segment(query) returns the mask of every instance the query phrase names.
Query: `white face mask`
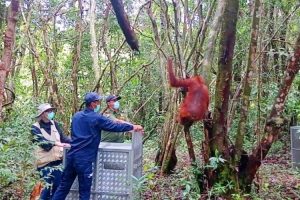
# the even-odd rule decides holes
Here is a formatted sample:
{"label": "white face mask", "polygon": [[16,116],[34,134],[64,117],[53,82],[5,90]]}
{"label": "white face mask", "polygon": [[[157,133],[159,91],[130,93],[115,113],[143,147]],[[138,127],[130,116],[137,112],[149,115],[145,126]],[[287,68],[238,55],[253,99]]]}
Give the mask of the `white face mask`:
{"label": "white face mask", "polygon": [[51,112],[49,112],[47,116],[48,119],[51,120],[54,118],[55,114],[53,111]]}
{"label": "white face mask", "polygon": [[113,108],[117,110],[118,108],[119,110],[120,105],[121,104],[117,101],[115,102],[114,103]]}
{"label": "white face mask", "polygon": [[98,113],[100,110],[100,105],[97,105],[95,109],[94,107],[94,112]]}

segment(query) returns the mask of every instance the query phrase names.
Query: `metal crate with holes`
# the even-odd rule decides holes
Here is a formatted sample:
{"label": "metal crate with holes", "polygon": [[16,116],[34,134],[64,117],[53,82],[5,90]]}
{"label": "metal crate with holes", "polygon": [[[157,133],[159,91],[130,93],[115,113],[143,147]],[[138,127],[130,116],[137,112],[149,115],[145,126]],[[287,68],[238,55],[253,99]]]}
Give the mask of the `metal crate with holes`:
{"label": "metal crate with holes", "polygon": [[[91,191],[91,200],[130,200],[134,199],[133,186],[132,176],[140,178],[142,174],[142,136],[139,134],[133,134],[132,143],[128,144],[124,143],[111,143],[101,142],[98,151],[97,160],[93,167],[93,179]],[[79,199],[78,187],[78,183],[77,178],[73,184],[71,189],[66,199],[69,200],[75,200]]]}
{"label": "metal crate with holes", "polygon": [[300,168],[300,126],[293,126],[290,128],[291,140],[291,146],[292,162],[292,166]]}

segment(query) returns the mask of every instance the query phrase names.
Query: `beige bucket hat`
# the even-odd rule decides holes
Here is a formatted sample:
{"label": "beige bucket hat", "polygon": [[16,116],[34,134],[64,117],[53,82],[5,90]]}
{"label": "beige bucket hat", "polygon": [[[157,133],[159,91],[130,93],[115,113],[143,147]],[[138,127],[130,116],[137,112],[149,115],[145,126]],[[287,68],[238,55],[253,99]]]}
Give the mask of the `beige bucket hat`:
{"label": "beige bucket hat", "polygon": [[40,104],[37,109],[37,113],[36,118],[40,116],[42,114],[47,110],[51,109],[55,109],[57,108],[53,107],[48,103],[42,103],[44,104]]}

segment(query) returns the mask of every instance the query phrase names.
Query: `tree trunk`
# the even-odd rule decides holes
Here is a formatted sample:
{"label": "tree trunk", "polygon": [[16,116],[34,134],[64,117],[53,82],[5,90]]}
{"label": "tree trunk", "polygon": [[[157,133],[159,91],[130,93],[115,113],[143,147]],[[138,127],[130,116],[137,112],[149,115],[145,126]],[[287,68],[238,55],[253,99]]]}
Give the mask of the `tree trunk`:
{"label": "tree trunk", "polygon": [[278,47],[279,51],[284,51],[283,53],[281,52],[278,53],[281,54],[280,59],[280,74],[284,74],[285,68],[286,64],[287,66],[286,60],[287,62],[287,56],[284,54],[288,54],[288,50],[286,44],[286,39],[288,27],[289,21],[289,16],[288,18],[290,7],[287,7],[287,8],[282,5],[281,6],[281,11],[284,15],[283,14],[284,18],[287,18],[286,22],[282,24],[282,27],[280,31],[279,32],[279,43]]}
{"label": "tree trunk", "polygon": [[93,68],[95,76],[95,81],[97,81],[100,77],[100,71],[101,71],[98,64],[98,53],[96,37],[95,26],[96,4],[96,0],[90,0],[90,26],[91,44],[91,51],[92,49],[91,55],[93,63]]}
{"label": "tree trunk", "polygon": [[[100,52],[102,48],[104,52],[106,55],[107,53],[107,43],[109,42],[108,38],[109,38],[107,33],[108,31],[108,19],[111,8],[111,4],[108,4],[104,11],[103,23],[101,26],[101,33],[99,39],[100,40],[98,44],[99,44],[99,50]],[[103,92],[103,85],[101,81],[102,81],[102,78],[105,72],[107,67],[104,67],[101,72],[101,74],[98,80],[97,81],[93,91]],[[110,57],[108,57],[109,59],[109,65],[110,63]]]}
{"label": "tree trunk", "polygon": [[[180,43],[180,39],[179,28],[181,24],[180,23],[180,16],[179,11],[180,13],[179,4],[179,0],[172,0],[173,5],[174,17],[174,25],[175,39],[176,51],[175,51],[177,55],[178,60],[180,65],[180,68],[183,69],[183,58],[182,49]],[[182,70],[183,76],[184,77],[186,77],[185,71]]]}
{"label": "tree trunk", "polygon": [[[227,117],[230,89],[232,77],[232,63],[235,41],[237,17],[239,8],[239,0],[226,0],[224,14],[221,32],[219,56],[218,71],[216,84],[215,101],[215,106],[211,128],[208,133],[205,134],[206,136],[203,149],[205,150],[204,154],[209,157],[220,157],[226,160],[224,163],[220,163],[217,169],[213,170],[213,169],[206,171],[206,177],[209,183],[209,187],[216,183],[223,185],[227,185],[228,181],[231,181],[234,186],[232,189],[227,188],[225,192],[226,194],[230,193],[230,190],[238,190],[236,176],[235,177],[236,171],[231,167],[232,161],[229,148],[227,132]],[[210,163],[204,163],[207,165]]]}
{"label": "tree trunk", "polygon": [[[159,144],[159,150],[156,157],[155,161],[156,165],[161,167],[160,172],[162,174],[170,174],[175,167],[177,163],[176,150],[176,146],[177,138],[179,134],[179,127],[174,120],[178,106],[177,107],[178,96],[178,92],[170,92],[170,89],[167,88],[166,73],[165,74],[164,60],[162,54],[161,56],[160,63],[160,67],[164,69],[161,73],[164,78],[165,82],[165,90],[164,97],[161,97],[165,103],[166,107],[165,109],[166,113],[166,117],[164,122],[160,137],[161,141]],[[168,7],[166,1],[162,0],[159,0],[160,6],[160,25],[161,23],[160,35],[156,35],[158,33],[154,32],[156,37],[158,36],[159,38],[155,38],[155,41],[158,42],[164,41],[166,36],[170,41],[170,32],[169,34],[170,24],[169,17],[167,14]],[[152,23],[153,30],[156,30],[156,25],[152,11],[151,12],[150,7],[148,14]],[[172,45],[173,53],[174,57],[176,55],[173,44]],[[156,44],[161,48],[161,42],[160,45]]]}
{"label": "tree trunk", "polygon": [[38,86],[38,82],[36,70],[35,65],[34,57],[32,56],[31,55],[32,59],[32,64],[29,66],[30,68],[32,78],[33,92],[33,97],[36,101],[37,100],[39,95]]}
{"label": "tree trunk", "polygon": [[127,14],[125,13],[123,1],[121,0],[110,0],[113,8],[115,12],[118,23],[125,37],[127,42],[132,50],[137,51],[139,51],[139,46],[137,38],[135,34],[135,33],[130,25],[130,23]]}
{"label": "tree trunk", "polygon": [[195,75],[199,73],[197,71],[200,64],[200,57],[202,52],[202,48],[204,43],[206,31],[208,27],[208,22],[209,22],[212,15],[212,12],[215,6],[216,0],[213,0],[210,5],[210,7],[207,13],[205,20],[201,22],[201,26],[199,28],[195,39],[194,44],[185,62],[186,68],[187,69],[189,64],[188,64],[192,56],[193,56],[194,61],[193,65],[194,73]]}
{"label": "tree trunk", "polygon": [[290,58],[289,63],[285,71],[285,75],[282,80],[281,86],[276,97],[270,114],[266,122],[265,126],[264,131],[266,135],[259,143],[253,151],[249,157],[248,161],[245,165],[245,168],[241,171],[239,177],[241,178],[245,191],[249,190],[252,182],[261,164],[261,162],[266,156],[271,147],[272,143],[276,141],[284,123],[286,123],[284,118],[282,116],[284,109],[286,100],[292,83],[300,68],[300,32],[295,44],[294,53],[292,57]]}
{"label": "tree trunk", "polygon": [[[32,93],[33,98],[35,101],[38,100],[39,97],[38,82],[37,74],[35,64],[36,66],[35,59],[35,58],[33,54],[32,53],[30,57],[32,61],[29,66],[30,72],[31,70],[31,74],[33,89]],[[26,5],[28,9],[27,11],[28,13],[26,17],[25,16],[24,10],[22,8],[21,11],[22,15],[25,26],[23,31],[25,36],[27,36],[29,29],[30,24],[32,15],[32,9],[29,4],[26,4]],[[29,40],[30,42],[30,37]]]}
{"label": "tree trunk", "polygon": [[[262,73],[265,74],[269,74],[270,72],[269,65],[270,58],[269,53],[270,49],[270,45],[268,45],[264,48],[263,46],[265,46],[265,43],[262,43],[262,47],[261,47],[260,51],[263,51],[261,60],[262,68]],[[270,20],[270,21],[267,26],[266,29],[267,31],[265,41],[267,38],[271,38],[272,40],[272,36],[274,31],[273,23],[271,20],[273,20],[274,4],[271,3],[265,12],[267,13],[264,13],[269,15],[268,19]],[[268,84],[269,82],[269,76],[262,76],[262,83],[264,84]],[[268,90],[263,90],[261,95],[268,96],[269,92]]]}
{"label": "tree trunk", "polygon": [[56,58],[54,58],[54,53],[53,55],[54,50],[51,48],[51,44],[50,42],[48,29],[47,22],[45,22],[43,29],[42,27],[43,40],[44,48],[46,53],[45,60],[44,71],[50,79],[47,79],[48,86],[50,90],[48,97],[49,101],[53,104],[53,106],[57,107],[59,112],[64,113],[64,107],[62,104],[62,97],[63,96],[59,95],[58,85],[56,81],[55,74],[56,70],[57,71],[56,67],[54,63]]}
{"label": "tree trunk", "polygon": [[2,29],[5,23],[5,18],[6,20],[5,14],[6,16],[6,11],[5,0],[0,0],[0,32],[2,32]]}
{"label": "tree trunk", "polygon": [[182,36],[183,38],[182,42],[182,46],[186,48],[187,47],[186,40],[188,33],[188,27],[191,28],[192,28],[189,23],[190,21],[189,11],[189,7],[188,0],[184,0],[183,6],[184,8],[184,14],[183,12],[184,21],[182,26],[183,26]]}
{"label": "tree trunk", "polygon": [[184,131],[185,137],[187,144],[190,160],[191,163],[194,164],[195,164],[196,160],[196,158],[193,145],[192,139],[190,133],[190,129],[191,125],[184,125]]}
{"label": "tree trunk", "polygon": [[226,1],[220,0],[219,0],[217,8],[215,14],[214,18],[211,24],[211,27],[208,38],[208,42],[206,50],[204,51],[204,55],[203,64],[201,70],[201,74],[204,74],[204,77],[207,84],[209,84],[211,77],[210,79],[211,72],[210,74],[210,70],[212,66],[214,54],[215,46],[220,27],[224,11]]}
{"label": "tree trunk", "polygon": [[0,121],[4,120],[3,119],[3,112],[2,114],[3,109],[4,97],[4,91],[6,79],[11,69],[11,67],[15,37],[16,29],[17,17],[19,9],[19,1],[17,0],[12,0],[9,12],[8,17],[7,27],[4,36],[4,47],[2,57],[0,61]]}
{"label": "tree trunk", "polygon": [[[272,66],[274,77],[275,82],[280,83],[280,76],[279,56],[278,49],[276,43],[275,37],[272,37],[271,40],[270,46],[273,53],[273,61]],[[272,0],[270,4],[271,5],[269,13],[269,17],[270,23],[269,30],[272,36],[274,33],[274,31],[276,19],[275,19],[277,12],[275,6],[275,0]]]}
{"label": "tree trunk", "polygon": [[213,142],[211,148],[213,151],[217,150],[223,153],[226,158],[229,158],[229,154],[227,151],[228,146],[227,139],[227,117],[228,105],[232,75],[232,61],[234,49],[235,41],[236,28],[237,16],[239,6],[239,2],[236,0],[228,0],[225,8],[221,33],[220,46],[220,54],[218,66],[218,71],[216,87],[215,100],[215,106],[213,118]]}
{"label": "tree trunk", "polygon": [[250,104],[250,98],[252,87],[250,86],[254,84],[253,77],[257,74],[256,63],[257,42],[258,36],[259,19],[258,16],[259,16],[260,0],[255,0],[254,5],[252,17],[252,25],[251,32],[250,45],[248,55],[248,60],[247,64],[246,73],[243,84],[243,90],[240,115],[239,121],[236,138],[235,139],[235,147],[236,153],[235,157],[236,161],[239,161],[243,148],[244,137],[246,130],[246,125],[248,117],[248,112]]}
{"label": "tree trunk", "polygon": [[[159,113],[162,113],[165,106],[164,105],[164,95],[166,95],[168,91],[166,77],[166,71],[164,66],[165,62],[164,63],[163,55],[160,50],[158,50],[158,54],[159,60],[158,58],[160,73],[160,84],[163,85],[163,92],[160,92],[159,95]],[[152,28],[156,45],[157,47],[162,48],[161,45],[161,40],[159,34],[157,23],[154,17],[154,15],[152,11],[152,4],[150,1],[147,11],[149,17],[152,25]],[[165,30],[162,29],[161,31],[163,32]],[[163,34],[165,33],[161,33]]]}
{"label": "tree trunk", "polygon": [[173,97],[172,97],[170,102],[169,103],[169,108],[162,132],[164,134],[163,135],[159,137],[163,139],[162,140],[160,144],[160,149],[158,153],[157,152],[156,161],[155,159],[156,165],[157,165],[161,167],[160,173],[163,174],[168,174],[172,172],[172,171],[175,167],[177,162],[177,158],[175,152],[177,139],[179,134],[179,126],[175,121],[174,119],[176,118],[175,114],[177,110],[177,93],[173,93]]}
{"label": "tree trunk", "polygon": [[72,101],[72,113],[74,114],[78,109],[78,74],[80,58],[81,47],[82,41],[82,37],[84,29],[83,25],[82,24],[82,19],[83,9],[81,0],[78,0],[79,11],[78,12],[78,18],[76,24],[77,38],[74,45],[73,55],[72,60],[73,60],[72,67],[72,83],[73,87],[72,96],[73,96]]}

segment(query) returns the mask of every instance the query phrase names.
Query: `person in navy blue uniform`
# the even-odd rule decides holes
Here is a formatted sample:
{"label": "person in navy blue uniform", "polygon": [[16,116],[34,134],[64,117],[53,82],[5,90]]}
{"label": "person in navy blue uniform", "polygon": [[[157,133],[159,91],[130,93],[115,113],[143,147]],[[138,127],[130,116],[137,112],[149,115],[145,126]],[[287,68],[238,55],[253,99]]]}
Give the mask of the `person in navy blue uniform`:
{"label": "person in navy blue uniform", "polygon": [[61,179],[62,171],[62,155],[57,157],[53,157],[49,156],[51,153],[53,148],[57,148],[70,147],[69,143],[72,140],[65,135],[57,122],[53,120],[55,113],[55,108],[48,103],[44,103],[38,106],[38,113],[36,117],[37,122],[33,124],[31,128],[31,132],[33,136],[33,142],[39,145],[38,146],[35,153],[36,153],[37,160],[36,165],[37,169],[40,173],[40,175],[44,182],[45,183],[40,195],[40,199],[45,200],[50,200],[55,192],[60,183]]}
{"label": "person in navy blue uniform", "polygon": [[143,133],[143,127],[139,125],[133,125],[125,123],[117,123],[98,113],[100,109],[100,105],[102,97],[95,92],[90,92],[85,95],[84,99],[86,107],[83,111],[79,111],[73,116],[71,124],[71,134],[72,138],[71,147],[66,156],[66,165],[63,174],[62,180],[59,187],[54,195],[53,200],[64,200],[68,194],[73,183],[76,177],[78,177],[79,187],[79,200],[89,200],[90,196],[93,173],[93,162],[96,161],[98,149],[101,139],[101,132],[102,130],[114,132],[136,131],[142,133]]}

